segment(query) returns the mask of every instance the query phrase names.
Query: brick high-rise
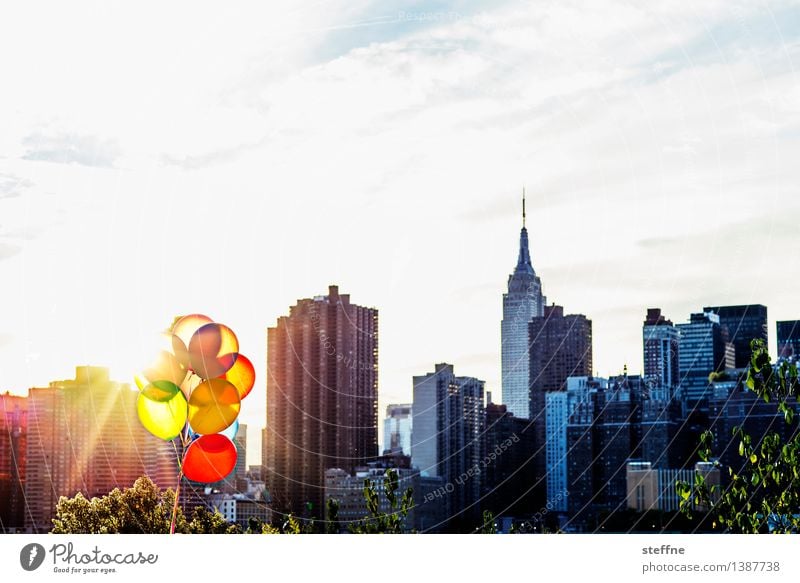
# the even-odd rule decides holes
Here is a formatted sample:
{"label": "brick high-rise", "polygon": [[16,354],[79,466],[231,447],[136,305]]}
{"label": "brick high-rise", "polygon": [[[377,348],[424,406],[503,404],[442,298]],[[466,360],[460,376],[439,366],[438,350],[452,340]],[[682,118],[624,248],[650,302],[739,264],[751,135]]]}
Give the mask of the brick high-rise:
{"label": "brick high-rise", "polygon": [[72,496],[79,492],[88,498],[105,495],[115,488],[131,487],[138,477],[148,475],[160,488],[175,487],[178,473],[176,453],[171,442],[164,442],[147,433],[138,420],[136,410],[137,391],[124,384],[111,381],[107,368],[77,367],[75,380],[53,381],[47,388],[30,388],[28,399],[28,429],[25,495],[27,502],[26,527],[34,532],[46,532],[51,529],[54,510],[60,496]]}
{"label": "brick high-rise", "polygon": [[25,511],[24,498],[24,489],[26,465],[27,419],[27,398],[6,393],[0,396],[0,534],[23,528]]}
{"label": "brick high-rise", "polygon": [[280,317],[275,326],[268,329],[267,374],[267,423],[264,473],[274,509],[280,512],[292,512],[302,517],[322,518],[324,514],[324,476],[327,469],[338,468],[352,474],[357,466],[363,466],[378,455],[378,313],[377,309],[351,304],[349,294],[339,294],[338,286],[330,286],[328,295],[299,300],[287,316]]}
{"label": "brick high-rise", "polygon": [[544,307],[544,316],[532,318],[529,327],[530,349],[530,406],[529,417],[533,424],[537,454],[533,462],[538,484],[534,495],[539,501],[544,502],[546,463],[545,453],[546,433],[546,393],[552,391],[565,391],[567,377],[584,376],[592,376],[592,328],[591,321],[581,314],[564,315],[562,306],[553,305]]}
{"label": "brick high-rise", "polygon": [[656,388],[667,392],[671,399],[680,384],[679,354],[680,334],[672,322],[664,317],[659,308],[649,308],[643,324],[643,359],[644,363],[643,374],[644,378]]}

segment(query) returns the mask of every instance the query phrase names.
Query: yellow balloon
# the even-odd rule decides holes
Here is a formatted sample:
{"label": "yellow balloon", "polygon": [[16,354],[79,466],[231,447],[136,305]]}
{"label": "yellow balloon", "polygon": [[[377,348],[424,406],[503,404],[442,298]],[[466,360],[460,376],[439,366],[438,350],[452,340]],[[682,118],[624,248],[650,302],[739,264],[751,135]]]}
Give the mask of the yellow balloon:
{"label": "yellow balloon", "polygon": [[162,439],[169,441],[179,436],[187,420],[188,410],[187,403],[182,391],[175,384],[168,381],[158,381],[147,386],[141,391],[137,401],[137,412],[142,425],[152,434]]}
{"label": "yellow balloon", "polygon": [[238,390],[233,384],[222,378],[212,378],[204,381],[194,388],[189,399],[189,424],[194,432],[205,435],[217,433],[225,429],[235,422],[240,410],[240,399]]}

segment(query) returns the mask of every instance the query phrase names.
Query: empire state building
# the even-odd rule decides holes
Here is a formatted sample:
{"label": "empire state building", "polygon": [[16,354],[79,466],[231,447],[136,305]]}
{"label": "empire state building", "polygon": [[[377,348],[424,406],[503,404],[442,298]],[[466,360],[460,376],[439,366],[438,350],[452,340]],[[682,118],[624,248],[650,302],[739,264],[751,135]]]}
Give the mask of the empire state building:
{"label": "empire state building", "polygon": [[509,411],[517,417],[529,418],[529,405],[530,369],[528,324],[533,317],[543,316],[546,299],[542,293],[541,281],[534,270],[530,256],[525,209],[525,197],[523,189],[522,214],[523,223],[521,231],[518,260],[513,273],[508,278],[508,292],[503,294],[503,318],[501,323],[502,355],[502,398]]}

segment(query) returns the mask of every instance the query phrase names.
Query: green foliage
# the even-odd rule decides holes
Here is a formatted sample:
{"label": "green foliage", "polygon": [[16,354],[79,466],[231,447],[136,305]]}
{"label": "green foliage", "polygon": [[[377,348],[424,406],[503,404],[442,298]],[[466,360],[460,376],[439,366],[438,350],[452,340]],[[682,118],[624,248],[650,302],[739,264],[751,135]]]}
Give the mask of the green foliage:
{"label": "green foliage", "polygon": [[[148,477],[141,477],[129,488],[122,490],[116,488],[107,495],[89,500],[79,493],[72,498],[62,497],[57,502],[52,534],[168,534],[175,497],[173,490],[160,491]],[[196,507],[193,512],[191,520],[187,520],[179,508],[176,520],[176,532],[189,534],[212,533],[236,533],[242,531],[235,525],[229,525],[218,512],[211,512],[203,507]]]}
{"label": "green foliage", "polygon": [[185,532],[191,534],[241,534],[242,530],[238,525],[227,523],[222,515],[218,512],[210,512],[206,507],[199,506],[194,508],[192,516],[192,520],[187,523]]}
{"label": "green foliage", "polygon": [[314,520],[306,521],[302,521],[293,514],[289,514],[286,521],[283,524],[279,532],[283,534],[312,534],[316,532]]}
{"label": "green foliage", "polygon": [[494,515],[491,511],[485,510],[483,513],[483,522],[479,528],[477,529],[477,533],[482,534],[498,534],[497,526]]}
{"label": "green foliage", "polygon": [[[357,534],[399,534],[403,532],[404,523],[409,511],[413,506],[413,489],[409,487],[403,492],[402,496],[398,497],[399,483],[399,472],[395,469],[387,469],[385,473],[384,486],[384,492],[390,510],[388,513],[380,511],[380,500],[375,483],[365,478],[363,491],[368,513],[364,519],[350,525],[350,531]],[[338,517],[338,502],[336,508]]]}
{"label": "green foliage", "polygon": [[326,509],[326,515],[327,519],[326,524],[326,534],[335,534],[339,532],[339,522],[338,518],[339,508],[339,501],[331,498],[327,500]]}
{"label": "green foliage", "polygon": [[[738,453],[745,465],[740,473],[728,467],[729,485],[723,490],[717,485],[709,486],[701,473],[696,473],[694,486],[682,481],[676,484],[676,492],[680,498],[681,511],[691,519],[693,509],[706,510],[711,517],[713,527],[729,532],[746,533],[776,532],[781,533],[798,532],[800,525],[800,489],[797,481],[800,476],[800,433],[794,431],[792,437],[784,441],[779,433],[771,432],[764,436],[760,443],[754,445],[752,437],[740,427],[735,427],[733,433],[734,440],[738,438]],[[799,386],[797,365],[785,361],[773,366],[764,341],[754,340],[751,344],[753,353],[746,380],[747,387],[766,403],[774,402],[778,412],[782,413],[787,424],[794,424],[796,400]],[[708,461],[711,457],[712,432],[707,431],[702,434],[698,452],[701,459]],[[724,471],[719,462],[715,460],[714,465]]]}

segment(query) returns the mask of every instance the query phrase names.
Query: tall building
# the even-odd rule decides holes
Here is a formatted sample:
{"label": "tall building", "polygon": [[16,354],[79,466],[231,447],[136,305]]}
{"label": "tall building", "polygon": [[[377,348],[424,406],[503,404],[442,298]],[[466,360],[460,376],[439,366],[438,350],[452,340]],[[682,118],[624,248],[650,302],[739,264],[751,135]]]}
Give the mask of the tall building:
{"label": "tall building", "polygon": [[503,316],[501,327],[502,401],[508,407],[508,411],[517,417],[527,418],[529,410],[529,384],[531,376],[530,369],[528,324],[532,318],[543,316],[546,299],[542,292],[541,282],[533,267],[530,256],[528,236],[525,221],[525,200],[523,192],[523,224],[520,235],[519,253],[516,266],[508,281],[508,291],[503,296]]}
{"label": "tall building", "polygon": [[606,388],[601,385],[578,387],[582,394],[577,398],[567,427],[568,475],[569,492],[568,505],[574,527],[583,528],[601,512],[614,512],[624,506],[627,495],[626,474],[626,465],[629,459],[640,456],[642,439],[641,424],[641,403],[644,384],[640,377],[624,375],[610,379]]}
{"label": "tall building", "polygon": [[412,427],[411,404],[389,404],[386,410],[386,416],[384,420],[384,451],[388,453],[401,453],[408,456],[411,456],[411,437]]}
{"label": "tall building", "polygon": [[274,509],[307,518],[322,518],[324,514],[324,475],[328,468],[339,468],[349,473],[377,457],[378,451],[378,310],[351,304],[349,294],[340,294],[337,286],[331,285],[327,295],[298,301],[287,316],[280,317],[274,327],[268,329],[267,418],[265,469],[266,481]]}
{"label": "tall building", "polygon": [[721,372],[735,367],[734,345],[729,342],[727,329],[720,324],[719,316],[713,312],[691,314],[690,322],[676,325],[680,333],[679,362],[682,395],[691,407],[708,398],[710,387],[709,375],[714,372]]}
{"label": "tall building", "polygon": [[237,460],[233,475],[236,479],[237,491],[242,491],[243,487],[246,483],[247,471],[247,424],[241,423],[239,426],[238,431],[233,441],[237,450]]}
{"label": "tall building", "polygon": [[568,461],[569,457],[567,429],[572,415],[580,404],[588,400],[591,393],[607,389],[608,379],[586,376],[567,378],[566,391],[553,391],[546,393],[546,441],[545,445],[546,467],[546,484],[547,502],[554,513],[566,513],[568,509],[569,483],[568,478]]}
{"label": "tall building", "polygon": [[729,340],[734,346],[735,354],[735,368],[745,368],[749,366],[752,352],[749,344],[754,339],[759,339],[768,342],[768,322],[767,307],[759,304],[745,305],[706,307],[702,308],[704,312],[712,312],[718,315],[722,327],[727,328]]}
{"label": "tall building", "polygon": [[25,512],[24,486],[25,482],[28,429],[27,418],[27,398],[6,393],[0,395],[0,534],[14,532],[24,528]]}
{"label": "tall building", "polygon": [[127,385],[111,381],[107,368],[77,367],[75,380],[52,381],[48,388],[30,388],[28,399],[28,421],[27,462],[25,492],[28,508],[25,525],[34,532],[48,532],[51,528],[55,506],[60,496],[72,496],[79,492],[88,498],[103,496],[115,488],[130,487],[139,476],[149,476],[160,488],[175,487],[178,473],[176,452],[171,442],[165,442],[150,435],[140,424],[136,411],[138,392]]}
{"label": "tall building", "polygon": [[660,308],[649,308],[643,324],[643,355],[644,359],[643,375],[647,382],[674,394],[680,384],[679,353],[680,334],[671,321],[662,316]]}
{"label": "tall building", "polygon": [[800,320],[794,320],[792,321],[778,321],[776,325],[778,349],[778,355],[782,358],[788,358],[793,357],[795,361],[800,360]]}
{"label": "tall building", "polygon": [[424,476],[442,477],[449,490],[441,503],[446,506],[446,514],[453,529],[468,524],[475,526],[480,515],[478,505],[482,487],[480,462],[483,458],[485,420],[484,399],[484,381],[471,377],[456,377],[453,365],[443,363],[435,365],[435,371],[425,375],[413,377],[413,400],[412,411],[413,423],[411,448],[413,465]]}
{"label": "tall building", "polygon": [[490,510],[495,517],[523,517],[534,513],[537,509],[533,503],[532,488],[534,484],[534,463],[535,445],[533,437],[533,429],[528,419],[515,417],[504,405],[490,403],[486,407],[485,456],[481,466],[484,492],[481,502],[481,510]]}
{"label": "tall building", "polygon": [[537,452],[534,463],[538,486],[534,495],[540,504],[544,504],[545,498],[546,451],[544,445],[546,441],[546,393],[566,390],[567,378],[573,376],[590,376],[592,371],[592,323],[583,315],[564,315],[563,307],[554,305],[545,307],[543,316],[533,318],[529,324],[531,385],[528,417],[532,421]]}

